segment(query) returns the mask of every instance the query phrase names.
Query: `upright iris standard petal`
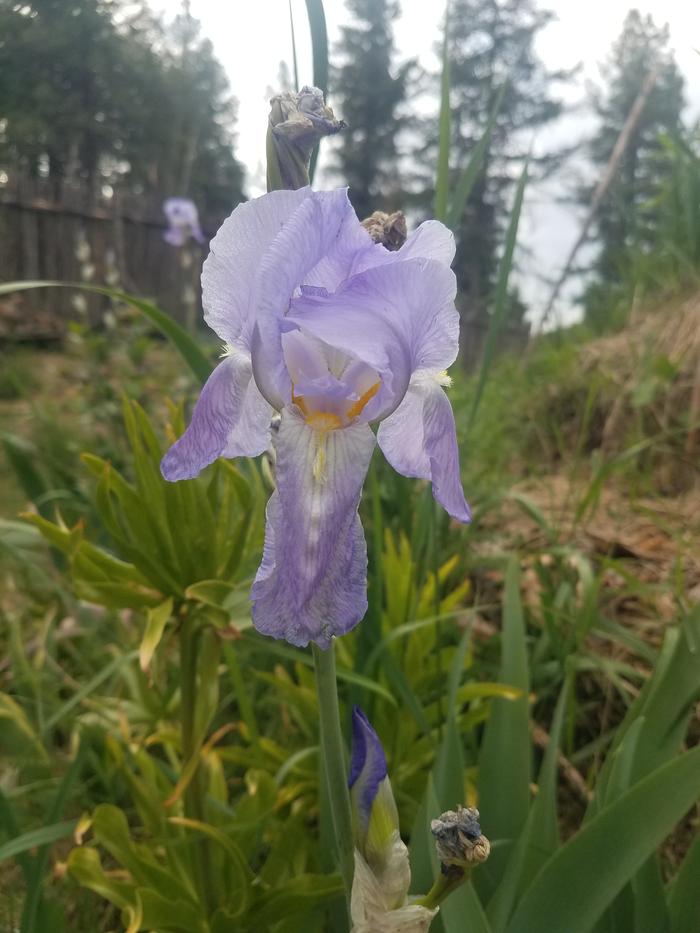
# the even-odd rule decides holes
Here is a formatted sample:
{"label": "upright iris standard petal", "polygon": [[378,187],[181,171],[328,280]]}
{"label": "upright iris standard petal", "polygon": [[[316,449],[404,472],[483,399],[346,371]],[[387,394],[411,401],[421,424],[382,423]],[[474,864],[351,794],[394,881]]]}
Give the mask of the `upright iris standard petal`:
{"label": "upright iris standard petal", "polygon": [[210,253],[202,269],[202,299],[205,320],[221,339],[243,351],[249,351],[251,334],[256,318],[255,293],[260,264],[272,242],[303,203],[312,196],[310,188],[297,191],[277,191],[238,205],[216,234],[210,245]]}
{"label": "upright iris standard petal", "polygon": [[443,370],[453,362],[457,351],[459,320],[454,304],[456,285],[454,275],[450,269],[433,260],[414,259],[390,265],[378,266],[352,277],[335,293],[324,296],[302,295],[292,301],[287,319],[327,344],[344,349],[374,368],[382,378],[381,389],[366,411],[368,420],[383,419],[398,406],[406,393],[412,374],[417,372]]}
{"label": "upright iris standard petal", "polygon": [[[264,253],[258,267],[256,295],[256,324],[253,339],[253,361],[255,376],[261,390],[272,404],[280,408],[289,403],[291,396],[291,381],[284,362],[281,339],[290,302],[295,292],[305,285],[326,288],[336,267],[333,257],[337,251],[341,256],[355,249],[358,224],[344,188],[322,194],[314,193],[292,214]],[[362,244],[372,246],[363,230]]]}
{"label": "upright iris standard petal", "polygon": [[234,457],[239,456],[254,457],[266,450],[269,444],[272,409],[260,394],[253,380],[250,361],[243,355],[231,355],[219,364],[207,381],[195,407],[190,424],[185,433],[167,452],[161,464],[161,471],[166,480],[173,481],[194,478],[208,465],[221,456]]}
{"label": "upright iris standard petal", "polygon": [[263,559],[251,591],[254,625],[261,632],[302,647],[312,641],[324,648],[329,646],[332,636],[346,633],[360,621],[367,609],[366,586],[367,557],[364,536],[358,513],[360,494],[375,443],[374,435],[367,425],[357,424],[341,430],[318,430],[310,427],[295,410],[284,409],[274,445],[276,456],[276,489],[268,505]]}
{"label": "upright iris standard petal", "polygon": [[379,427],[377,438],[380,448],[393,468],[402,475],[431,481],[435,498],[451,516],[462,522],[470,522],[471,514],[463,493],[459,468],[459,459],[454,418],[451,406],[436,378],[424,377],[413,382],[399,407]]}

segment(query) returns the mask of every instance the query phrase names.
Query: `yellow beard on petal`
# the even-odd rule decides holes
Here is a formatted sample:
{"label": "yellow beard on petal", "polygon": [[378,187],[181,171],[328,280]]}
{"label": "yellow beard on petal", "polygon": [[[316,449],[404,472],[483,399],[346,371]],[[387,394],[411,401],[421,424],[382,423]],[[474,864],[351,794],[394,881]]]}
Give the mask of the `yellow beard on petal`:
{"label": "yellow beard on petal", "polygon": [[327,411],[309,411],[309,407],[304,396],[295,395],[294,386],[292,382],[292,403],[296,406],[306,422],[312,429],[324,433],[344,427],[353,422],[362,412],[368,403],[377,394],[382,380],[378,380],[355,401],[347,409],[342,415]]}
{"label": "yellow beard on petal", "polygon": [[[344,426],[342,418],[335,413],[319,411],[306,415],[305,419],[308,425],[315,430],[320,431],[324,433]],[[299,400],[297,400],[297,405],[299,404]],[[300,405],[302,411],[304,410]]]}
{"label": "yellow beard on petal", "polygon": [[349,419],[353,419],[359,416],[359,415],[367,404],[380,388],[381,380],[380,380],[375,383],[348,409],[347,416]]}

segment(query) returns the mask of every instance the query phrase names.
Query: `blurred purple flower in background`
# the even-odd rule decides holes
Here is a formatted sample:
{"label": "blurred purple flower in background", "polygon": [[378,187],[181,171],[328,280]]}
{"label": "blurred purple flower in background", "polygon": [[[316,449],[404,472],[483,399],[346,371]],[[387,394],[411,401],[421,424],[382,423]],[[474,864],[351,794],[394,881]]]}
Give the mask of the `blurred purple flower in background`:
{"label": "blurred purple flower in background", "polygon": [[[264,556],[251,591],[254,624],[259,631],[302,647],[312,640],[325,649],[334,635],[347,633],[366,612],[366,546],[358,512],[361,490],[376,441],[369,423],[380,422],[376,440],[391,465],[403,475],[431,480],[435,497],[454,518],[466,522],[470,516],[461,485],[454,417],[442,387],[450,382],[444,373],[457,356],[459,320],[454,301],[457,286],[450,265],[454,255],[454,237],[442,224],[429,220],[414,231],[394,253],[373,242],[356,217],[344,189],[318,193],[307,187],[294,191],[275,191],[237,207],[215,236],[202,273],[204,317],[226,344],[225,356],[203,388],[188,429],[164,457],[161,470],[168,481],[192,478],[217,457],[258,456],[272,443],[276,457],[276,489],[268,503]],[[281,412],[278,430],[271,434],[273,412]]]}
{"label": "blurred purple flower in background", "polygon": [[182,246],[190,236],[201,244],[205,243],[206,239],[200,228],[197,208],[192,200],[178,197],[172,197],[165,200],[163,204],[163,209],[169,225],[163,236],[166,242],[177,247]]}

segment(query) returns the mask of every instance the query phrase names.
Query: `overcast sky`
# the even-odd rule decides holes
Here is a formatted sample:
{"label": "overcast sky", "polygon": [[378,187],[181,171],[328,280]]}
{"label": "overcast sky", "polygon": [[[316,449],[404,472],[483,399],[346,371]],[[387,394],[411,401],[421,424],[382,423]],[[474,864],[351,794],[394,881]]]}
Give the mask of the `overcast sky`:
{"label": "overcast sky", "polygon": [[[213,41],[216,53],[226,70],[239,104],[237,155],[246,167],[249,194],[262,194],[264,149],[268,90],[275,87],[280,61],[292,62],[288,0],[191,0],[191,13],[201,21],[204,33]],[[653,16],[658,24],[669,22],[671,43],[686,80],[689,120],[700,117],[700,24],[699,0],[647,0],[635,4],[624,0],[544,0],[541,6],[553,10],[558,18],[539,35],[538,50],[549,68],[568,68],[580,62],[583,66],[578,80],[564,92],[572,107],[585,99],[585,82],[598,79],[599,65],[620,32],[626,14],[632,5]],[[549,293],[545,281],[555,278],[575,237],[580,219],[572,207],[557,203],[564,189],[561,179],[529,188],[520,239],[530,250],[519,279],[526,297],[533,306],[533,318]],[[433,52],[444,7],[442,0],[401,0],[402,15],[395,28],[397,52],[401,58],[417,57],[425,68],[437,67]],[[538,147],[551,145],[552,141],[572,143],[582,138],[591,127],[591,116],[578,106],[575,112],[548,128],[535,143]],[[300,84],[312,83],[312,64],[304,0],[293,0]],[[347,19],[344,0],[324,0],[331,44],[338,38],[340,25]],[[181,0],[153,0],[153,5],[171,15],[179,11]],[[574,314],[571,289],[561,302],[560,315],[568,321]]]}

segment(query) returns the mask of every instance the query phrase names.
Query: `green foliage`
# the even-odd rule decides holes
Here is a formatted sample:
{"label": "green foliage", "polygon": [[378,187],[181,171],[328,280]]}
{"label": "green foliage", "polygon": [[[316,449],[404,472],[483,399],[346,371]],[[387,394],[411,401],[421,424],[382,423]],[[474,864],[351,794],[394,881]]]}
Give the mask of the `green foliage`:
{"label": "green foliage", "polygon": [[[500,700],[487,725],[479,763],[480,801],[484,830],[492,835],[493,852],[487,863],[475,873],[479,901],[470,886],[464,889],[461,917],[470,916],[478,933],[517,933],[547,927],[580,932],[642,930],[650,914],[667,924],[672,914],[679,925],[647,928],[682,930],[695,914],[696,896],[687,885],[697,854],[694,846],[672,884],[662,887],[657,847],[698,800],[700,784],[700,749],[681,751],[694,705],[700,695],[700,614],[696,609],[668,634],[657,669],[625,716],[596,783],[582,829],[564,843],[560,843],[555,789],[556,757],[562,735],[566,689],[560,695],[534,798],[530,794],[530,740],[527,696],[514,701]],[[502,637],[501,678],[528,691],[527,642],[519,593],[517,562],[512,558],[507,572]],[[413,835],[412,864],[424,887],[429,848],[423,835],[426,816],[439,805],[432,780]],[[456,769],[460,758],[447,731],[439,755],[448,757]],[[451,925],[449,909],[439,918],[446,932],[460,927]],[[433,859],[432,876],[439,870]]]}
{"label": "green foliage", "polygon": [[[561,113],[561,103],[553,96],[552,87],[570,76],[565,72],[549,73],[536,53],[536,36],[550,21],[553,15],[528,3],[501,0],[487,5],[469,0],[452,0],[443,35],[440,137],[436,139],[432,125],[425,134],[429,142],[423,156],[428,153],[431,190],[436,164],[439,170],[435,204],[437,215],[447,219],[457,238],[457,253],[454,268],[470,319],[485,333],[488,328],[490,306],[496,288],[499,246],[511,213],[509,204],[516,181],[512,168],[515,161],[524,162],[529,155],[524,131],[543,127]],[[531,158],[531,171],[534,175],[539,167],[551,169],[559,156],[550,152],[543,157]],[[447,166],[445,137],[448,133],[451,145],[451,178],[449,184],[454,193],[447,213]],[[470,365],[478,358],[482,342],[471,337],[472,347],[465,348]],[[524,308],[513,296],[510,308],[513,326]]]}
{"label": "green foliage", "polygon": [[[95,500],[97,512],[120,557],[87,541],[82,524],[70,529],[62,523],[52,523],[38,515],[28,515],[26,519],[36,525],[52,546],[60,550],[68,559],[77,595],[111,609],[158,607],[169,599],[187,603],[216,625],[234,589],[231,584],[243,560],[248,536],[260,535],[260,516],[254,517],[255,489],[261,483],[253,469],[247,479],[230,463],[222,461],[213,468],[206,483],[168,484],[160,477],[158,465],[163,452],[144,411],[135,403],[125,403],[124,416],[136,474],[132,483],[103,458],[85,454],[84,463],[96,479]],[[214,607],[211,596],[194,585],[221,579],[225,591],[217,593],[221,605]],[[175,435],[182,431],[182,416],[175,413]],[[152,640],[153,625],[147,631]]]}
{"label": "green foliage", "polygon": [[106,296],[118,302],[123,302],[138,311],[167,338],[178,351],[195,376],[202,385],[212,372],[212,366],[196,342],[180,325],[154,304],[139,297],[106,287],[50,281],[18,281],[0,284],[0,295],[31,289],[53,287],[68,287]]}
{"label": "green foliage", "polygon": [[[599,174],[604,172],[620,133],[649,72],[658,63],[662,69],[650,94],[595,221],[599,253],[594,268],[594,277],[587,287],[584,299],[587,320],[599,331],[621,322],[609,313],[621,297],[629,297],[636,284],[636,271],[642,257],[654,254],[668,235],[661,231],[669,221],[668,212],[659,204],[659,192],[665,191],[664,197],[673,199],[673,188],[680,183],[684,167],[663,142],[664,135],[676,139],[680,131],[683,102],[683,80],[668,48],[669,36],[668,26],[657,27],[650,16],[631,10],[628,14],[621,34],[614,46],[603,73],[605,86],[595,92],[594,105],[601,125],[590,143],[591,156]],[[591,192],[590,187],[581,193],[583,203],[589,204]],[[671,228],[684,224],[680,219],[671,219]],[[684,212],[697,210],[692,200]],[[669,180],[678,175],[668,191]],[[620,278],[626,284],[620,289]]]}
{"label": "green foliage", "polygon": [[[314,86],[319,88],[326,98],[328,91],[328,80],[329,64],[327,28],[323,0],[306,0],[306,6],[311,38],[313,61],[313,80]],[[319,148],[318,144],[312,152],[309,169],[309,177],[312,183],[318,158]],[[292,34],[293,46],[295,83],[294,92],[299,91],[297,75],[296,49],[294,45],[294,37]],[[281,86],[280,90],[287,90]]]}
{"label": "green foliage", "polygon": [[634,238],[619,250],[618,275],[614,281],[592,282],[586,293],[589,304],[589,319],[598,330],[608,330],[625,323],[634,304],[661,295],[682,293],[700,283],[700,147],[697,127],[692,133],[679,133],[676,137],[660,136],[658,140],[658,155],[655,162],[658,172],[645,200],[641,201],[639,209],[651,220],[642,239]]}

